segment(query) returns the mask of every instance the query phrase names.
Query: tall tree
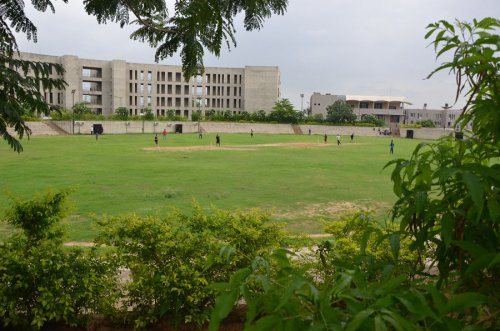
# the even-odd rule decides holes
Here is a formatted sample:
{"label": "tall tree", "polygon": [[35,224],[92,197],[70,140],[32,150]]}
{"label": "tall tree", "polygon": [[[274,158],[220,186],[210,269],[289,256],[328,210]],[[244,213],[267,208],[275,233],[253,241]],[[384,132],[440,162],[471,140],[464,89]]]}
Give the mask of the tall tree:
{"label": "tall tree", "polygon": [[273,107],[273,111],[270,113],[269,118],[271,121],[275,121],[281,123],[297,123],[303,118],[303,114],[300,112],[295,110],[293,104],[287,99],[283,99],[275,103]]}
{"label": "tall tree", "polygon": [[[219,57],[222,44],[236,46],[234,22],[234,16],[244,12],[244,26],[246,30],[260,29],[265,19],[274,14],[284,14],[289,0],[176,0],[173,11],[169,12],[166,0],[84,0],[85,9],[87,13],[96,17],[99,23],[116,22],[122,27],[130,23],[138,24],[139,28],[131,35],[132,39],[143,41],[156,48],[155,60],[157,61],[173,55],[180,49],[185,80],[204,72],[203,57],[205,49]],[[26,107],[41,112],[47,112],[51,109],[44,100],[42,92],[54,89],[64,89],[65,83],[62,79],[52,79],[49,74],[54,71],[60,76],[63,72],[62,66],[53,64],[14,59],[14,55],[18,50],[16,39],[11,30],[24,33],[29,40],[37,41],[37,30],[24,11],[25,2],[21,0],[1,0],[0,5],[0,134],[15,151],[22,152],[22,147],[18,140],[8,132],[7,128],[12,127],[20,138],[31,133],[21,118]],[[30,0],[36,10],[44,12],[48,9],[55,11],[51,0]]]}
{"label": "tall tree", "polygon": [[336,100],[333,105],[331,105],[326,108],[327,112],[327,116],[326,118],[328,122],[337,123],[351,123],[356,120],[356,116],[353,112],[351,106],[345,102],[340,100]]}

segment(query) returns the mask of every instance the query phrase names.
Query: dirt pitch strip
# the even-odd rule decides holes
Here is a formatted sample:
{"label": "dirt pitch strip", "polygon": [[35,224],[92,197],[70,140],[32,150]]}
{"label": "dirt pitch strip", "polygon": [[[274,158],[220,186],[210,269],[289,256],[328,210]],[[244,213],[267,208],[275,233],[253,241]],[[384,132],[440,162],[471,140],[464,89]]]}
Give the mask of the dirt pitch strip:
{"label": "dirt pitch strip", "polygon": [[265,144],[243,145],[230,145],[224,146],[205,145],[191,146],[169,147],[152,147],[142,148],[146,151],[171,152],[178,152],[201,151],[224,150],[248,151],[257,150],[261,148],[296,148],[300,149],[309,148],[318,148],[332,146],[332,145],[321,143],[275,143],[271,144]]}

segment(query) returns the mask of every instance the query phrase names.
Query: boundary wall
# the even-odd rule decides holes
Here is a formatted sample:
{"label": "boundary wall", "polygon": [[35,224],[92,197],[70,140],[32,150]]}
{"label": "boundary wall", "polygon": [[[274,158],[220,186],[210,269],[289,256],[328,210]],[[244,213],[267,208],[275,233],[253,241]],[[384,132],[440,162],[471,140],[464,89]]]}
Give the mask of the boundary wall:
{"label": "boundary wall", "polygon": [[408,128],[400,128],[400,136],[404,138],[407,134],[407,130],[413,130],[413,138],[418,139],[428,139],[433,140],[448,136],[454,136],[455,130],[452,128],[420,128],[416,129]]}
{"label": "boundary wall", "polygon": [[[76,120],[74,127],[74,134],[90,134],[93,124],[103,124],[104,134],[150,133],[148,134],[161,133],[164,129],[169,133],[174,133],[177,125],[182,125],[182,133],[198,133],[200,128],[202,133],[250,133],[252,129],[254,133],[287,134],[295,134],[294,127],[289,124],[245,123],[217,122],[167,121],[100,121],[96,120],[86,121]],[[348,136],[353,133],[356,136],[379,136],[379,129],[382,131],[389,128],[358,127],[354,126],[337,126],[319,125],[301,124],[295,126],[305,135],[309,134],[310,129],[312,135],[337,135]],[[407,128],[400,128],[400,137],[405,138],[407,130],[413,130],[415,139],[437,139],[447,136],[453,136],[454,129],[430,128],[421,128],[417,129]],[[27,124],[33,131],[33,135],[56,135],[61,133],[59,132],[50,130],[50,126],[43,122],[27,122]],[[61,131],[71,135],[72,129],[72,121],[52,121]],[[45,128],[41,131],[39,128]],[[14,133],[10,129],[9,132]]]}

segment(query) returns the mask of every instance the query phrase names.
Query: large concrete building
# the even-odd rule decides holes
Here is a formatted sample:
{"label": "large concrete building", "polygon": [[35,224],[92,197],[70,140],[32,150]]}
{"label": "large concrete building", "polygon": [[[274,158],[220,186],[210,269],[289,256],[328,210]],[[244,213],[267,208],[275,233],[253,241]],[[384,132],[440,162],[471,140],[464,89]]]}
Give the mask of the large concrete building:
{"label": "large concrete building", "polygon": [[383,120],[387,126],[390,126],[403,123],[405,114],[404,113],[404,109],[405,97],[384,96],[371,96],[349,95],[338,95],[326,94],[324,95],[316,92],[312,94],[310,102],[312,116],[321,114],[325,119],[327,114],[327,107],[334,104],[335,101],[342,100],[351,106],[354,113],[360,121],[362,115],[372,115]]}
{"label": "large concrete building", "polygon": [[63,77],[68,85],[65,90],[56,90],[44,93],[47,103],[70,109],[77,102],[85,102],[95,114],[112,114],[117,107],[126,107],[131,115],[140,115],[145,108],[150,108],[158,116],[166,115],[168,110],[174,110],[176,115],[191,118],[192,112],[209,110],[222,111],[231,111],[234,115],[243,111],[252,112],[260,110],[271,111],[274,104],[280,97],[280,75],[279,68],[275,66],[247,66],[243,68],[224,68],[206,67],[204,74],[193,78],[186,82],[183,77],[182,66],[129,63],[123,60],[113,60],[109,61],[85,59],[70,55],[54,56],[26,53],[21,53],[21,59],[61,64],[65,70]]}
{"label": "large concrete building", "polygon": [[[441,109],[427,109],[426,103],[422,108],[414,109],[405,109],[403,105],[407,104],[404,97],[384,96],[337,95],[314,93],[311,97],[311,115],[321,114],[325,119],[327,114],[327,107],[334,104],[335,101],[342,100],[351,106],[359,121],[364,114],[372,115],[380,119],[384,120],[386,126],[391,127],[396,127],[401,124],[416,124],[421,121],[430,119],[437,128],[452,128],[456,129],[456,122],[463,111],[459,109],[452,109],[447,104]],[[465,128],[470,129],[470,124]]]}
{"label": "large concrete building", "polygon": [[[462,110],[458,109],[452,109],[447,104],[441,109],[427,109],[427,105],[424,104],[423,108],[413,109],[405,109],[405,124],[415,124],[418,122],[426,120],[431,120],[436,128],[451,128],[458,129],[456,123],[462,112]],[[466,127],[467,129],[471,129],[471,125],[469,123]]]}

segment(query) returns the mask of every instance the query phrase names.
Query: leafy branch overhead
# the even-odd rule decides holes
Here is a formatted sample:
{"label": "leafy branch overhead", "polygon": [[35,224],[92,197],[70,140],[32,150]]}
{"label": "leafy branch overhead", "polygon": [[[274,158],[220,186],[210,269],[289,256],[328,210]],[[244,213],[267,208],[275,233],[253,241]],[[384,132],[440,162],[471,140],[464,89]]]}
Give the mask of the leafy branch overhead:
{"label": "leafy branch overhead", "polygon": [[[289,0],[266,0],[256,1],[234,0],[225,1],[215,0],[185,0],[177,1],[170,12],[164,0],[151,0],[147,1],[125,0],[112,1],[104,0],[87,0],[83,2],[87,13],[96,16],[99,23],[106,23],[112,21],[119,23],[122,28],[125,24],[134,23],[140,26],[131,36],[132,39],[148,43],[157,48],[154,60],[158,61],[173,55],[180,50],[185,80],[203,72],[203,57],[205,49],[219,57],[221,46],[225,42],[228,48],[236,45],[234,21],[234,16],[244,12],[244,26],[247,31],[260,29],[263,25],[264,20],[274,14],[284,14]],[[131,21],[130,13],[136,18]]]}

